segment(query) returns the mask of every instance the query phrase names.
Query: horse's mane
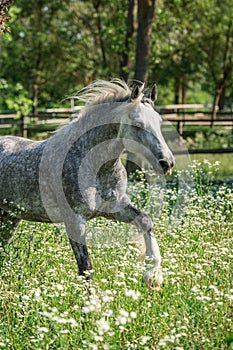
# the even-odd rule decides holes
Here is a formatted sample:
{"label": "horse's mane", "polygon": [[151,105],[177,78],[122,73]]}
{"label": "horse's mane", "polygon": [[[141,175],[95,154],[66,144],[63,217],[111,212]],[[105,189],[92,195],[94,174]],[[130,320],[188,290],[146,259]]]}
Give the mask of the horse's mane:
{"label": "horse's mane", "polygon": [[85,87],[77,93],[77,95],[71,97],[85,103],[85,106],[90,106],[105,103],[117,102],[121,102],[125,101],[129,99],[131,95],[131,91],[130,87],[126,83],[126,82],[120,79],[114,79],[110,81],[99,80]]}
{"label": "horse's mane", "polygon": [[92,107],[96,108],[95,109],[95,115],[98,114],[107,103],[112,104],[115,102],[124,102],[129,100],[132,92],[131,88],[127,84],[124,80],[118,79],[116,78],[110,81],[98,80],[80,90],[77,94],[69,97],[69,98],[76,99],[84,104],[80,112],[72,114],[72,122],[66,123],[64,124],[56,130],[56,134],[62,130],[65,131],[67,126],[72,126],[76,123],[86,119],[86,116],[90,115],[95,124],[95,118],[93,118],[93,111]]}

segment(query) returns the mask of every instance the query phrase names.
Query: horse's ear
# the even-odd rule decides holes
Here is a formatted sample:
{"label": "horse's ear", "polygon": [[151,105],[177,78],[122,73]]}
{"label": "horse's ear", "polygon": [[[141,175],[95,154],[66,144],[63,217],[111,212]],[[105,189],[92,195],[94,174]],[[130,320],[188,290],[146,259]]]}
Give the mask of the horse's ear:
{"label": "horse's ear", "polygon": [[135,85],[132,91],[131,96],[131,100],[134,100],[138,98],[141,94],[144,88],[144,82],[141,86],[137,85]]}
{"label": "horse's ear", "polygon": [[149,98],[153,101],[151,102],[155,102],[157,99],[157,93],[158,91],[157,86],[154,82],[151,89],[151,90],[149,94]]}

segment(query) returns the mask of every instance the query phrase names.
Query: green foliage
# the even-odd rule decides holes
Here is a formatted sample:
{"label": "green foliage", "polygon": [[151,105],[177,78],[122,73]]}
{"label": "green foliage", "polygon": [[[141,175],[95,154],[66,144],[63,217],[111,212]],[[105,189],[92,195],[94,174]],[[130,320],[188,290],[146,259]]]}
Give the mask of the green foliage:
{"label": "green foliage", "polygon": [[193,127],[184,128],[184,135],[186,144],[189,149],[212,149],[231,148],[233,143],[231,130],[228,130],[220,127],[216,127],[213,129],[204,126],[202,127]]}
{"label": "green foliage", "polygon": [[[128,68],[130,78],[134,78],[136,41],[132,39],[127,52],[125,47],[127,14],[129,2],[125,0],[114,2],[109,0],[101,1],[77,1],[69,0],[49,1],[43,0],[38,2],[18,0],[10,10],[11,19],[10,24],[12,29],[10,33],[4,33],[1,39],[0,76],[13,86],[21,84],[35,103],[35,86],[39,90],[39,106],[44,106],[58,104],[64,97],[69,96],[80,88],[98,78],[108,79],[120,75],[122,57],[125,53],[129,54],[131,64]],[[220,83],[224,83],[224,93],[226,97],[226,103],[231,103],[232,95],[232,61],[233,53],[232,32],[233,28],[231,14],[233,10],[231,0],[224,0],[220,2],[216,0],[200,1],[162,0],[157,2],[151,42],[151,53],[149,65],[149,83],[156,81],[160,89],[159,103],[165,104],[174,102],[177,93],[189,102],[212,102],[215,91]],[[133,26],[137,28],[136,8]]]}
{"label": "green foliage", "polygon": [[[171,225],[168,213],[172,211],[177,195],[177,190],[168,189],[165,197],[164,208],[159,218],[152,214],[157,211],[155,201],[146,211],[151,213],[155,224],[155,230],[163,259],[164,284],[159,292],[147,289],[141,280],[146,266],[139,258],[139,253],[135,245],[135,229],[129,226],[104,220],[88,222],[87,237],[96,237],[97,242],[89,242],[95,273],[94,283],[89,288],[83,278],[78,276],[76,264],[62,225],[39,224],[22,222],[12,244],[2,253],[0,291],[0,348],[17,350],[26,349],[111,349],[115,350],[142,349],[169,349],[173,350],[184,349],[226,349],[232,345],[232,253],[233,191],[223,185],[213,191],[208,187],[206,192],[199,193],[193,188],[177,222]],[[138,191],[142,195],[145,185],[138,182]],[[116,239],[122,235],[127,241],[122,245]],[[106,244],[106,233],[114,238]],[[206,173],[212,169],[205,164]]]}
{"label": "green foliage", "polygon": [[166,85],[173,80],[175,92],[182,87],[185,92],[197,83],[202,85],[202,91],[207,90],[213,96],[215,90],[220,81],[224,78],[227,72],[226,86],[228,87],[228,103],[231,103],[232,85],[232,65],[231,58],[233,55],[233,35],[232,16],[228,15],[233,11],[231,0],[225,0],[220,3],[216,0],[200,1],[193,2],[176,0],[172,1],[167,1],[163,0],[158,8],[154,24],[154,33],[152,47],[151,68],[153,77],[154,75],[161,84]]}
{"label": "green foliage", "polygon": [[0,79],[0,110],[11,110],[16,111],[25,115],[27,115],[31,110],[33,104],[31,99],[28,96],[28,91],[25,89],[23,87],[19,82],[14,85],[7,83],[7,81],[3,79]]}

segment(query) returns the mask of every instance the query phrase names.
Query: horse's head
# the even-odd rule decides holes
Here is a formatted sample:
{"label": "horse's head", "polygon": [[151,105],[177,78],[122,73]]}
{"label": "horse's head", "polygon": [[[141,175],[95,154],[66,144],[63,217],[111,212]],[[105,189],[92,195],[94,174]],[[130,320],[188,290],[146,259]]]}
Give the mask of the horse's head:
{"label": "horse's head", "polygon": [[122,122],[119,135],[123,140],[126,150],[140,155],[146,158],[154,169],[155,170],[160,173],[169,174],[175,162],[173,155],[165,141],[161,131],[162,117],[153,109],[153,104],[156,99],[157,89],[155,83],[150,92],[145,95],[142,92],[145,85],[139,86],[137,85],[132,91],[128,107],[128,113],[122,118],[121,122]]}

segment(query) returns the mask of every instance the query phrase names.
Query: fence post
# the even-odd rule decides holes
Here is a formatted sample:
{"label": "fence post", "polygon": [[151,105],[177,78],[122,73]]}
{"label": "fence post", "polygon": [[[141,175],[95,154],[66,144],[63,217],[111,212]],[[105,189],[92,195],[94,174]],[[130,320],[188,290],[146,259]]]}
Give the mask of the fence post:
{"label": "fence post", "polygon": [[177,122],[177,131],[180,136],[184,135],[183,134],[183,121],[179,120]]}
{"label": "fence post", "polygon": [[23,137],[27,137],[27,129],[25,123],[25,118],[23,113],[20,113],[20,117],[18,125],[19,125],[19,136]]}

